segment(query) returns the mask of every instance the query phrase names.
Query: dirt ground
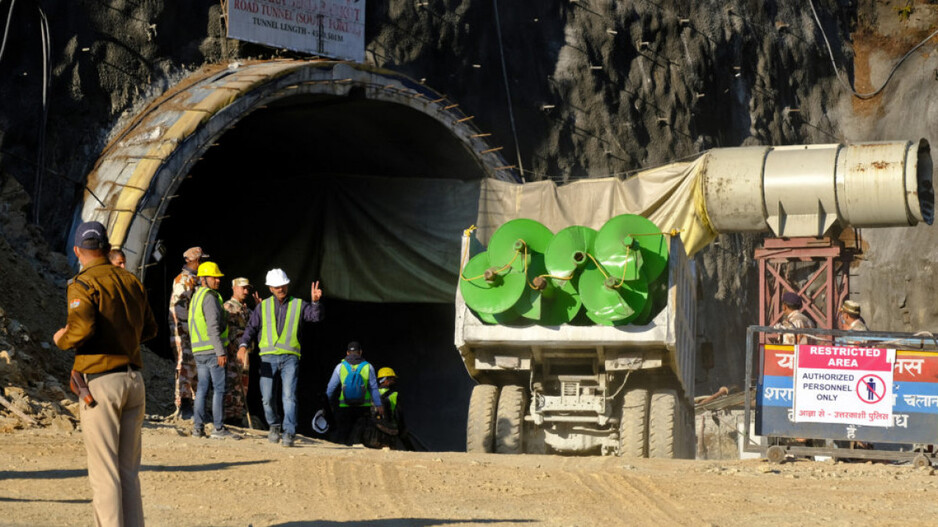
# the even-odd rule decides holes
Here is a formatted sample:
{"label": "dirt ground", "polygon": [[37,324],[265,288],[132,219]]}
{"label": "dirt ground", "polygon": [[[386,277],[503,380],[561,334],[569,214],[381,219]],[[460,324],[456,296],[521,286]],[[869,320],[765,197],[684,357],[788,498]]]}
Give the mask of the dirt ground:
{"label": "dirt ground", "polygon": [[[589,526],[638,525],[731,525],[874,524],[933,525],[938,514],[938,477],[933,469],[915,469],[908,465],[795,461],[778,465],[759,460],[733,461],[693,461],[542,456],[471,455],[463,453],[411,453],[349,448],[303,438],[293,450],[270,444],[258,432],[239,442],[189,438],[183,427],[147,421],[144,430],[142,482],[145,514],[149,525],[230,525],[418,527],[441,525],[512,525]],[[79,432],[54,432],[46,427],[2,435],[0,453],[0,524],[29,526],[89,525],[92,521],[84,451]]]}

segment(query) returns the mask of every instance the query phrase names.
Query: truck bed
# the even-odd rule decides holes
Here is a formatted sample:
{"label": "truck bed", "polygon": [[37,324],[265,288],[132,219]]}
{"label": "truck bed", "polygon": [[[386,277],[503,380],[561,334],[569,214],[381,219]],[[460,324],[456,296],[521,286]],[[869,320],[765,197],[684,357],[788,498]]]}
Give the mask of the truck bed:
{"label": "truck bed", "polygon": [[[649,324],[616,326],[542,326],[534,325],[522,327],[485,324],[474,315],[465,303],[457,287],[456,306],[455,343],[470,374],[475,378],[480,370],[496,370],[500,369],[521,370],[530,369],[531,359],[540,353],[581,351],[599,354],[607,370],[632,369],[636,355],[647,351],[648,357],[643,367],[665,366],[671,369],[683,389],[685,397],[692,399],[694,395],[694,372],[696,349],[696,275],[694,262],[687,257],[679,236],[672,236],[669,244],[668,283],[668,303]],[[470,238],[464,237],[463,243],[468,245]],[[655,365],[653,356],[660,357]]]}

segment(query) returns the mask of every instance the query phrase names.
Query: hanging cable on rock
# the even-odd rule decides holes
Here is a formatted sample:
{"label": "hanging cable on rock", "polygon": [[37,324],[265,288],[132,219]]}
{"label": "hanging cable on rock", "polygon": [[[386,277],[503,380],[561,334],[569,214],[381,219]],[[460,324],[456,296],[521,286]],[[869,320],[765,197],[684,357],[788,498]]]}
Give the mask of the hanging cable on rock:
{"label": "hanging cable on rock", "polygon": [[43,175],[45,171],[45,147],[48,116],[48,88],[51,75],[50,67],[51,45],[51,39],[47,17],[43,10],[37,6],[40,19],[40,33],[42,45],[42,80],[41,113],[37,154],[37,166],[34,185],[34,223],[38,225],[40,221],[40,209]]}
{"label": "hanging cable on rock", "polygon": [[513,113],[510,88],[508,79],[506,63],[502,39],[500,21],[498,11],[498,0],[493,0],[493,6],[497,37],[501,60],[501,65],[505,87],[510,124],[513,136],[518,163],[519,173],[523,174],[524,171]]}
{"label": "hanging cable on rock", "polygon": [[[7,39],[9,34],[9,30],[13,12],[17,0],[10,0],[10,5],[7,12],[7,16],[6,21],[3,32],[2,39],[0,39],[0,61],[2,61],[6,45]],[[2,0],[0,0],[0,4],[2,4]]]}
{"label": "hanging cable on rock", "polygon": [[808,0],[815,20],[824,40],[833,68],[838,79],[843,86],[854,96],[861,99],[869,99],[878,95],[886,86],[890,81],[898,69],[911,54],[917,50],[938,34],[938,30],[936,30],[906,53],[903,57],[896,62],[879,88],[871,92],[865,93],[859,93],[844,79],[840,70],[836,63],[830,43],[821,23],[814,5],[813,0]]}

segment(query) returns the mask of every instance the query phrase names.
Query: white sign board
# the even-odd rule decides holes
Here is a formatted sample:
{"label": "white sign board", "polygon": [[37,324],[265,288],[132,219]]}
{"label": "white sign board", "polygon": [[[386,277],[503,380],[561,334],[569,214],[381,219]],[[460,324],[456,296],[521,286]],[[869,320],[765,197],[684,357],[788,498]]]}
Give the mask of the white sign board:
{"label": "white sign board", "polygon": [[360,62],[364,61],[365,0],[228,0],[228,37],[232,38],[332,58]]}
{"label": "white sign board", "polygon": [[866,348],[831,345],[796,345],[795,350],[794,379],[794,422],[836,423],[883,427],[893,426],[893,369],[896,354],[894,349]]}

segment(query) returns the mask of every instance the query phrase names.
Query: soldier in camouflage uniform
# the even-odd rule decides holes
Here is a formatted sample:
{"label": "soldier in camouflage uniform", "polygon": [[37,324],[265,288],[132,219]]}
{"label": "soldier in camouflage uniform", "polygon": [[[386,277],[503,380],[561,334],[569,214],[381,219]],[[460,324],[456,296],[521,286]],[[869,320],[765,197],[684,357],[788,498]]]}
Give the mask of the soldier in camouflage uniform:
{"label": "soldier in camouflage uniform", "polygon": [[241,337],[247,325],[251,312],[246,302],[251,290],[249,279],[241,277],[232,281],[233,296],[223,304],[228,314],[229,342],[227,349],[227,375],[224,407],[226,420],[230,419],[240,423],[244,422],[247,410],[247,402],[246,397],[249,381],[248,348],[243,353],[239,353],[239,345]]}
{"label": "soldier in camouflage uniform", "polygon": [[201,247],[192,247],[183,253],[186,263],[179,275],[173,281],[168,316],[171,349],[175,352],[176,358],[175,400],[176,416],[189,417],[182,412],[190,413],[197,382],[197,371],[188,331],[188,311],[189,301],[198,284],[197,269],[202,260],[208,258],[208,254],[203,254]]}

